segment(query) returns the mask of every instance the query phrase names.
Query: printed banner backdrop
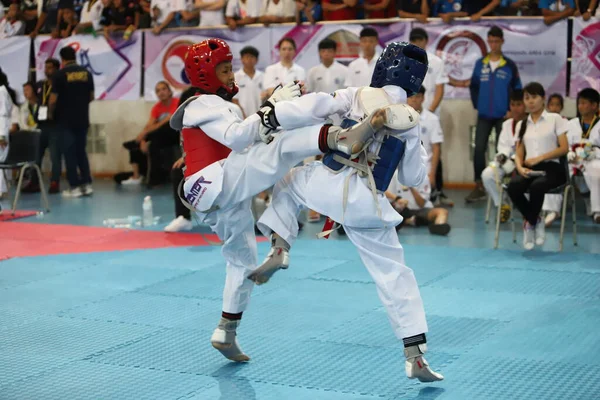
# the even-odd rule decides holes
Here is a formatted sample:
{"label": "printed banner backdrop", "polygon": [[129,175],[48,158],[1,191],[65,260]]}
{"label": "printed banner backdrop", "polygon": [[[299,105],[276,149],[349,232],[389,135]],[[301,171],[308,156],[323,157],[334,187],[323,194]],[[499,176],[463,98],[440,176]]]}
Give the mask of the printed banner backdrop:
{"label": "printed banner backdrop", "polygon": [[242,67],[239,54],[241,49],[250,44],[259,50],[259,59],[257,68],[262,70],[271,63],[269,55],[271,44],[271,37],[270,30],[265,28],[254,28],[250,27],[231,31],[227,29],[201,30],[185,30],[170,32],[165,32],[160,35],[154,35],[146,32],[145,40],[144,77],[144,96],[146,100],[157,101],[154,91],[156,83],[163,80],[167,81],[172,87],[177,95],[190,84],[184,71],[184,59],[188,46],[209,38],[221,38],[229,44],[233,53],[233,67],[235,72]]}
{"label": "printed banner backdrop", "polygon": [[566,94],[567,46],[567,35],[568,25],[567,21],[561,21],[550,26],[546,26],[541,19],[503,20],[488,20],[477,23],[458,23],[447,25],[439,23],[413,24],[414,27],[420,27],[426,30],[429,36],[428,50],[443,59],[452,84],[446,86],[445,98],[455,98],[466,99],[470,98],[469,89],[459,85],[468,85],[476,60],[488,53],[487,34],[491,26],[496,25],[503,29],[505,42],[503,48],[503,53],[517,64],[523,85],[533,81],[538,81],[546,88],[548,93],[556,93]]}
{"label": "printed banner backdrop", "polygon": [[0,67],[7,76],[10,86],[17,92],[19,102],[24,101],[22,90],[22,85],[28,80],[29,62],[30,47],[31,39],[26,36],[18,36],[0,40]]}
{"label": "printed banner backdrop", "polygon": [[571,73],[570,96],[576,98],[578,92],[586,88],[592,88],[600,92],[600,22],[593,20],[586,22],[579,18],[573,19],[573,33],[572,52]]}
{"label": "printed banner backdrop", "polygon": [[[287,27],[271,27],[272,37],[271,57],[273,64],[279,60],[277,46],[280,39],[286,37],[293,38],[297,46],[297,54],[295,60],[297,64],[308,70],[320,63],[318,48],[319,42],[324,39],[332,39],[338,44],[336,60],[347,65],[359,56],[360,52],[359,43],[359,32],[366,26],[359,24],[347,24],[341,25],[325,24],[321,25]],[[386,44],[393,41],[407,41],[410,29],[410,23],[400,22],[392,24],[371,26],[378,31],[380,43],[376,51],[380,53]]]}
{"label": "printed banner backdrop", "polygon": [[135,32],[128,41],[123,39],[121,35],[112,37],[108,40],[104,36],[82,35],[75,35],[65,39],[53,39],[46,37],[37,37],[35,41],[36,69],[38,79],[42,79],[44,75],[44,61],[49,58],[55,58],[60,60],[59,51],[65,46],[72,46],[77,52],[77,62],[88,69],[93,74],[96,99],[111,100],[135,100],[140,98],[141,65],[142,49],[142,32]]}

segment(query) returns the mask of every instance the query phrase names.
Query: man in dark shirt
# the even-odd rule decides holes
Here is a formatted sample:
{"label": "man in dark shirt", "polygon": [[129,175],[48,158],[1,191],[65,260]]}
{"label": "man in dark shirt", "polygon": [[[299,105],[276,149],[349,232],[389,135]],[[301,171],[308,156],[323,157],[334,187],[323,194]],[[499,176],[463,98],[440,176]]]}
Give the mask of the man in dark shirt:
{"label": "man in dark shirt", "polygon": [[94,87],[92,74],[85,68],[77,64],[75,51],[70,45],[59,50],[63,68],[53,76],[49,105],[49,113],[56,125],[63,135],[63,146],[70,190],[64,191],[63,195],[70,197],[76,197],[92,194],[90,167],[86,151],[87,135],[89,124],[89,104],[94,98]]}

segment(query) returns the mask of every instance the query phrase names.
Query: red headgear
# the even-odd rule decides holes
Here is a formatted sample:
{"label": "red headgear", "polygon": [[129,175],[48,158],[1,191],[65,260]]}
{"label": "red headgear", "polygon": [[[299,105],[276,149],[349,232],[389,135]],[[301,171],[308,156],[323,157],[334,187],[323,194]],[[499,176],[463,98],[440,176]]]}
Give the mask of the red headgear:
{"label": "red headgear", "polygon": [[192,86],[200,89],[207,94],[215,94],[229,101],[238,91],[237,85],[231,88],[223,84],[218,78],[215,70],[217,65],[223,62],[231,62],[233,58],[230,48],[226,42],[220,39],[208,39],[189,47],[185,60],[185,72]]}

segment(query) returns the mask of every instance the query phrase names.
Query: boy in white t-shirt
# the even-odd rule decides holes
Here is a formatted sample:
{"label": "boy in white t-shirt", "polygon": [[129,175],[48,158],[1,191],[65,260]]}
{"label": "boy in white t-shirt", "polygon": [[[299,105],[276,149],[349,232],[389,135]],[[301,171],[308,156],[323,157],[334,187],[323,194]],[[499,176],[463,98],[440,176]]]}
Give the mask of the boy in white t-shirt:
{"label": "boy in white t-shirt", "polygon": [[227,26],[232,30],[234,30],[238,27],[247,25],[257,23],[260,16],[261,8],[262,5],[260,0],[228,0],[225,14]]}

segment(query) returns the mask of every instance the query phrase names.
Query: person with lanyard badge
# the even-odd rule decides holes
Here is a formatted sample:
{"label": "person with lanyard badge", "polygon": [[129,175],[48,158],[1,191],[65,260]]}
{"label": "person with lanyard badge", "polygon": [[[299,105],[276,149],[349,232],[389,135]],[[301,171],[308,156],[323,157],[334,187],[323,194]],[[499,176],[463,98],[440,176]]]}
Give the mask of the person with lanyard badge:
{"label": "person with lanyard badge", "polygon": [[[561,215],[561,208],[563,196],[562,194],[549,194],[545,196],[542,210],[545,215],[544,222],[546,227],[550,227],[556,219],[557,220]],[[556,92],[548,97],[547,107],[547,111],[551,113],[561,114],[564,107],[564,97]],[[571,144],[570,139],[568,144]],[[568,140],[569,136],[567,136]]]}
{"label": "person with lanyard badge", "polygon": [[[577,185],[582,193],[590,195],[584,197],[588,214],[592,216],[595,223],[600,225],[600,118],[599,114],[600,95],[595,89],[587,88],[578,93],[577,102],[579,117],[569,121],[569,141],[571,145],[571,150],[568,154],[568,159],[576,178]],[[581,174],[584,182],[581,182]]]}
{"label": "person with lanyard badge", "polygon": [[18,123],[20,131],[30,131],[37,128],[37,114],[39,103],[35,91],[35,84],[31,82],[26,82],[23,86],[23,93],[26,101],[20,106]]}
{"label": "person with lanyard badge", "polygon": [[[523,245],[526,250],[532,250],[535,245],[542,246],[545,241],[545,225],[540,216],[544,199],[546,192],[565,183],[567,179],[564,168],[559,158],[566,155],[568,151],[568,142],[566,134],[568,129],[567,123],[560,114],[550,113],[545,110],[545,91],[542,85],[533,81],[524,88],[524,99],[529,115],[526,119],[520,122],[517,127],[518,137],[515,159],[515,163],[518,174],[514,176],[508,186],[507,191],[513,203],[514,207],[520,211],[524,219],[523,228],[524,232]],[[525,195],[527,191],[529,195],[529,200]]]}
{"label": "person with lanyard badge", "polygon": [[[60,62],[56,59],[51,58],[46,60],[44,66],[45,80],[41,81],[36,84],[36,92],[39,103],[36,116],[37,126],[41,132],[39,153],[36,162],[40,168],[46,149],[49,149],[51,162],[51,178],[48,193],[55,194],[60,192],[60,181],[62,169],[62,134],[56,127],[55,123],[49,119],[48,112],[48,107],[50,96],[52,89],[52,78],[60,67]],[[30,182],[21,191],[25,193],[36,193],[40,191],[40,187],[36,173],[32,174]]]}
{"label": "person with lanyard badge", "polygon": [[263,85],[264,89],[261,96],[263,100],[268,98],[273,92],[274,88],[281,84],[284,85],[297,81],[304,81],[306,76],[304,68],[293,62],[296,55],[296,42],[291,38],[284,37],[280,40],[278,45],[280,61],[269,66],[265,69]]}
{"label": "person with lanyard badge", "polygon": [[504,177],[513,173],[515,166],[513,159],[515,154],[517,139],[516,125],[527,116],[523,99],[523,90],[516,90],[511,93],[510,112],[512,117],[503,123],[501,132],[498,141],[497,150],[498,152],[493,161],[486,167],[482,173],[482,181],[486,191],[493,201],[496,207],[501,207],[501,222],[504,223],[510,218],[511,212],[511,207],[507,204],[503,204],[504,199],[500,199],[498,188],[502,183]]}

